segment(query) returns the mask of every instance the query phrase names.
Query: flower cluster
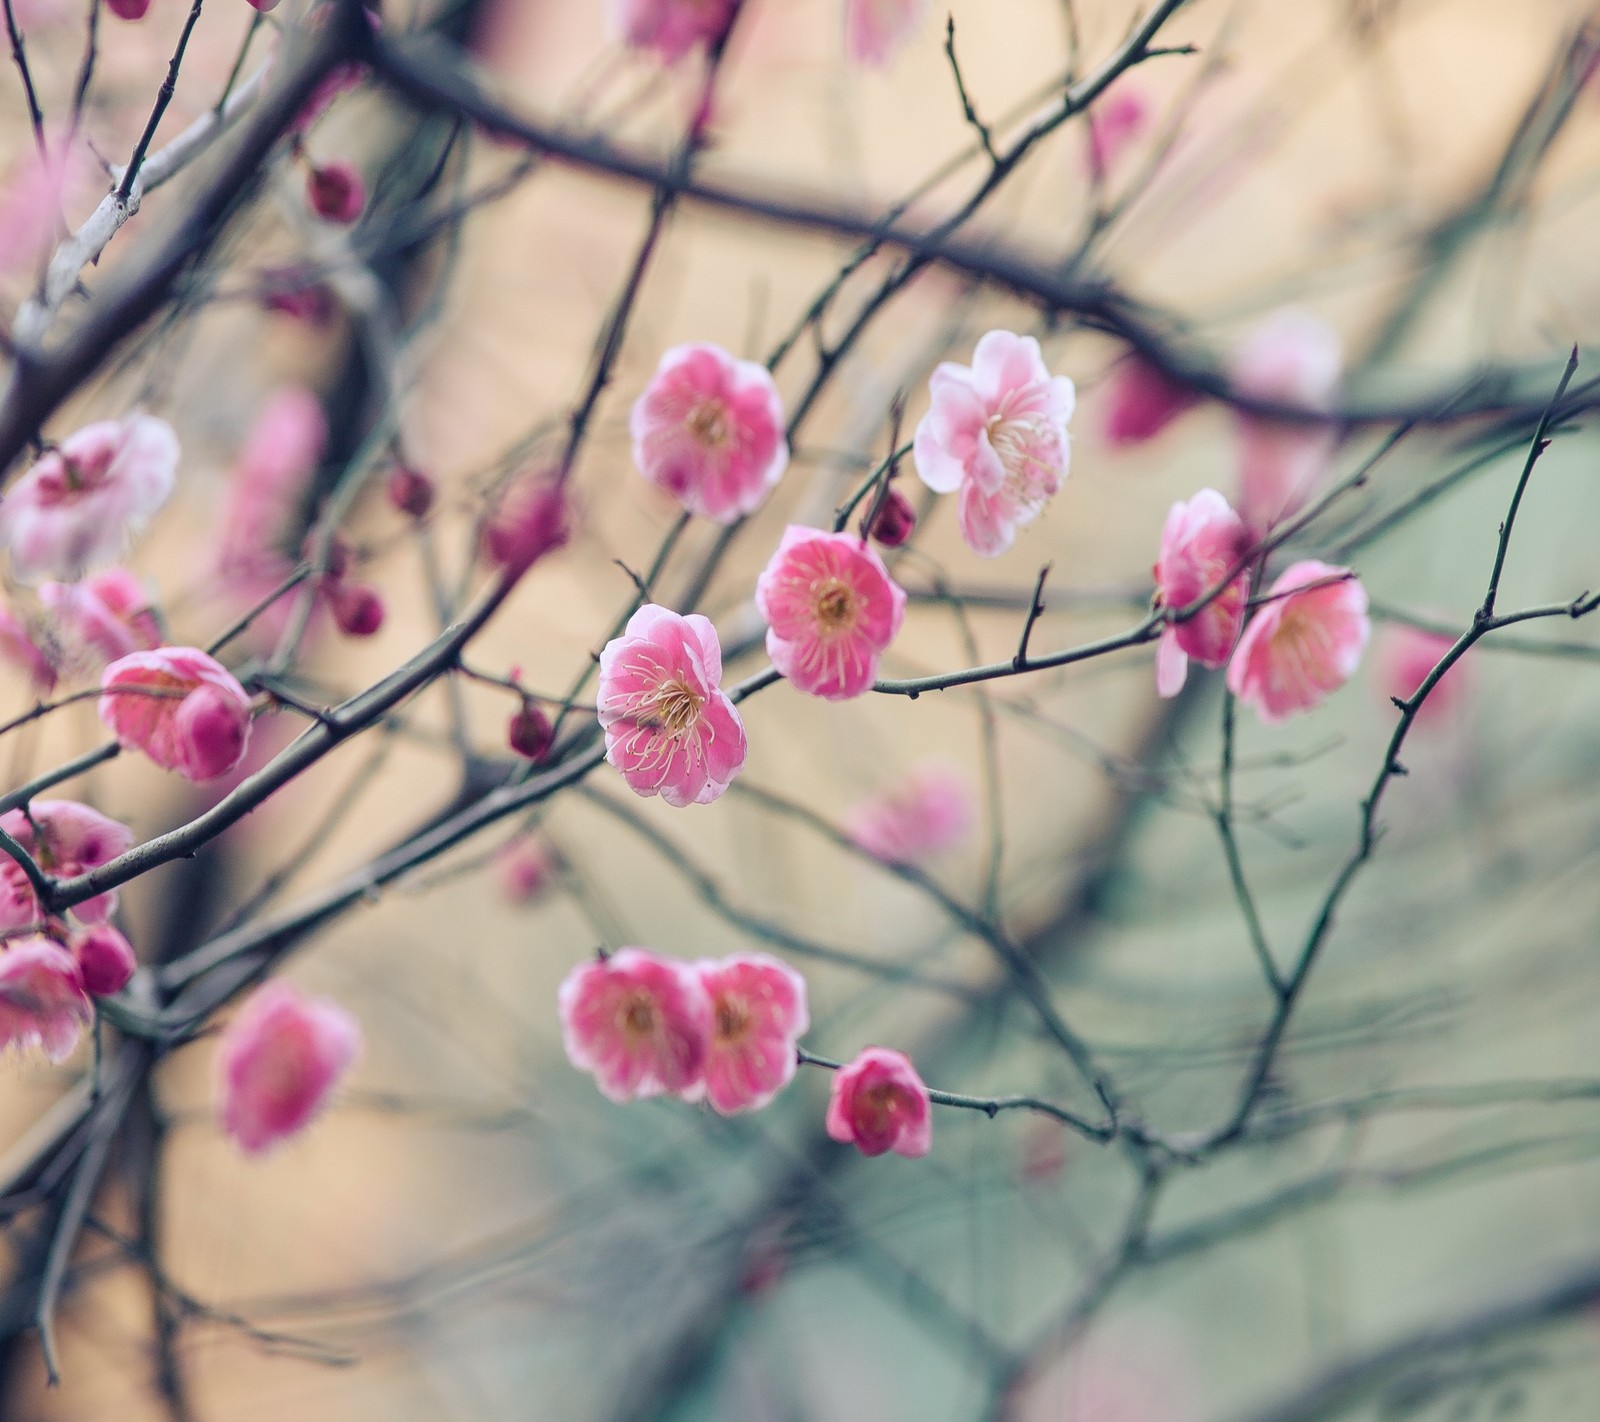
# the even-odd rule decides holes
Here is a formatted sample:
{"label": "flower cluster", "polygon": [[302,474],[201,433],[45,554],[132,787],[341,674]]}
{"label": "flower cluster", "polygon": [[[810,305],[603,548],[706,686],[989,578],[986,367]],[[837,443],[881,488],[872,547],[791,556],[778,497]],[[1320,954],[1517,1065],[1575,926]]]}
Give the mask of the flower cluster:
{"label": "flower cluster", "polygon": [[778,959],[761,953],[740,954],[721,960],[690,963],[663,957],[643,948],[631,947],[573,969],[561,986],[558,998],[565,1049],[574,1065],[593,1074],[601,1091],[615,1102],[667,1094],[691,1101],[706,1100],[718,1113],[727,1114],[763,1108],[792,1079],[798,1063],[797,1040],[809,1027],[805,980]]}
{"label": "flower cluster", "polygon": [[[84,1029],[93,1021],[92,997],[118,993],[133,975],[137,963],[130,943],[109,921],[118,901],[115,889],[87,898],[67,914],[51,913],[41,901],[27,872],[8,850],[0,849],[0,1030],[0,1048],[41,1049],[51,1061],[61,1061],[73,1052]],[[43,873],[60,878],[76,877],[110,862],[132,846],[134,837],[128,827],[85,805],[71,801],[38,800],[0,816],[0,829]]]}

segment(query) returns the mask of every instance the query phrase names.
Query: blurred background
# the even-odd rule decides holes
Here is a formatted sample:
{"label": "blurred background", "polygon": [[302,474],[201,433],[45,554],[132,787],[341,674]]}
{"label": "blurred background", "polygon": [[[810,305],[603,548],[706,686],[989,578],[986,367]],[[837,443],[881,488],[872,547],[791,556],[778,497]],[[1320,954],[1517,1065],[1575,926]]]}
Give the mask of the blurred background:
{"label": "blurred background", "polygon": [[[1561,620],[1512,630],[1473,648],[1407,746],[1374,860],[1344,902],[1259,1107],[1267,1127],[1145,1192],[1138,1159],[1027,1113],[938,1112],[930,1157],[865,1159],[822,1136],[827,1076],[805,1071],[766,1113],[727,1119],[671,1101],[612,1105],[561,1054],[555,987],[595,947],[641,944],[691,959],[762,946],[806,973],[816,1053],[844,1060],[869,1042],[905,1049],[932,1086],[975,1095],[1031,1093],[1093,1115],[1094,1102],[996,962],[995,936],[1023,943],[1142,1121],[1178,1137],[1225,1123],[1272,1010],[1218,840],[1221,675],[1159,703],[1148,649],[964,690],[827,705],[777,685],[744,706],[751,759],[723,801],[682,812],[631,796],[610,768],[377,895],[303,943],[284,971],[361,1018],[367,1052],[338,1102],[311,1131],[261,1163],[237,1155],[213,1124],[209,1036],[165,1059],[96,1199],[58,1322],[64,1383],[47,1390],[29,1317],[37,1222],[13,1228],[0,1413],[20,1418],[545,1418],[605,1422],[1227,1422],[1249,1418],[1586,1419],[1600,1415],[1600,1036],[1600,689],[1595,631]],[[1175,48],[1120,77],[1101,101],[1133,116],[1097,166],[1082,115],[1041,141],[965,230],[1123,289],[1221,362],[1257,321],[1292,304],[1338,331],[1353,392],[1394,403],[1508,367],[1538,403],[1600,327],[1594,236],[1600,216],[1600,10],[1567,0],[1189,0],[1158,37]],[[390,427],[441,493],[421,530],[367,485],[346,526],[362,573],[388,605],[381,633],[355,642],[323,627],[297,671],[314,700],[347,696],[411,656],[473,576],[476,521],[497,480],[557,457],[597,339],[649,221],[650,192],[545,165],[367,87],[345,96],[306,136],[312,156],[360,162],[374,199],[348,233],[308,221],[291,158],[268,170],[204,271],[61,423],[148,404],[184,438],[179,492],[134,558],[181,641],[205,642],[229,619],[205,573],[247,433],[277,390],[310,386],[330,423],[306,504],[340,489]],[[1041,564],[1053,566],[1036,651],[1105,637],[1138,622],[1169,504],[1238,481],[1235,416],[1205,403],[1136,447],[1105,437],[1119,342],[934,269],[886,302],[810,402],[820,350],[806,329],[775,367],[789,411],[810,401],[784,483],[698,586],[720,529],[690,526],[663,572],[661,602],[698,598],[722,631],[732,681],[764,666],[749,589],[786,522],[819,523],[889,450],[893,401],[922,416],[930,371],[996,326],[1034,334],[1078,390],[1071,480],[1007,556],[980,561],[939,506],[893,565],[914,604],[883,674],[909,677],[1011,656]],[[839,0],[748,0],[720,72],[703,174],[808,192],[934,224],[985,179],[944,50],[948,14],[967,92],[998,138],[1013,137],[1122,43],[1142,10],[1126,0],[942,0],[890,68],[846,62]],[[1406,625],[1469,626],[1533,424],[1513,415],[1407,428],[1361,486],[1300,535],[1292,552],[1357,568],[1379,624],[1362,671],[1319,712],[1275,728],[1239,712],[1234,823],[1268,942],[1288,966],[1343,860],[1396,718],[1388,669]],[[626,412],[668,345],[708,339],[757,361],[774,356],[852,249],[685,205],[672,213],[576,471],[574,540],[531,572],[471,651],[471,665],[559,696],[587,668],[678,513],[632,469]],[[457,678],[341,749],[195,859],[162,867],[124,894],[130,937],[152,963],[337,880],[503,764],[507,695]],[[700,80],[619,48],[592,0],[484,0],[443,10],[389,0],[386,25],[442,29],[477,55],[510,108],[665,151],[686,128]],[[1501,587],[1507,611],[1600,590],[1595,441],[1575,419],[1536,467]],[[928,762],[956,769],[975,803],[973,832],[908,883],[842,836],[850,808]],[[104,18],[85,137],[119,162],[138,131],[187,7],[158,2],[141,25]],[[254,13],[220,0],[203,13],[163,137],[215,103]],[[73,790],[149,837],[197,810],[157,770],[117,761]],[[69,95],[83,51],[83,4],[17,3],[42,93]],[[96,741],[91,706],[72,706],[0,747],[10,786]],[[21,1142],[83,1068],[8,1059],[0,1083],[5,1139]],[[267,308],[285,269],[313,272],[332,298],[324,319]],[[821,326],[835,339],[892,268],[880,255],[847,280]],[[1337,472],[1355,471],[1402,427],[1398,421],[1342,429]],[[162,220],[155,196],[107,253],[107,273]],[[26,109],[7,78],[11,158],[26,154]],[[33,700],[8,672],[5,715]],[[71,221],[98,195],[92,167]]]}

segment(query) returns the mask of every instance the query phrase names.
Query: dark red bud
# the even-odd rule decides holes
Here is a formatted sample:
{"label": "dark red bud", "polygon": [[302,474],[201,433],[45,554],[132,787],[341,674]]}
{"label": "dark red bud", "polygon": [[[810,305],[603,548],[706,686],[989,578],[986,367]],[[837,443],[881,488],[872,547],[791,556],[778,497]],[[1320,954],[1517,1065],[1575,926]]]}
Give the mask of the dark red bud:
{"label": "dark red bud", "polygon": [[548,715],[533,701],[525,701],[520,710],[511,717],[508,726],[508,744],[515,753],[535,762],[540,761],[548,752],[554,740],[554,728]]}
{"label": "dark red bud", "polygon": [[404,464],[397,464],[389,474],[386,484],[386,493],[390,503],[399,511],[417,519],[425,517],[431,509],[435,498],[435,486],[428,476]]}
{"label": "dark red bud", "polygon": [[891,548],[900,547],[908,541],[915,529],[917,521],[916,513],[909,499],[897,489],[891,486],[872,518],[869,535],[883,546]]}
{"label": "dark red bud", "polygon": [[366,585],[341,582],[333,588],[330,599],[334,619],[340,630],[347,636],[364,637],[373,635],[379,631],[384,621],[385,609],[380,594]]}

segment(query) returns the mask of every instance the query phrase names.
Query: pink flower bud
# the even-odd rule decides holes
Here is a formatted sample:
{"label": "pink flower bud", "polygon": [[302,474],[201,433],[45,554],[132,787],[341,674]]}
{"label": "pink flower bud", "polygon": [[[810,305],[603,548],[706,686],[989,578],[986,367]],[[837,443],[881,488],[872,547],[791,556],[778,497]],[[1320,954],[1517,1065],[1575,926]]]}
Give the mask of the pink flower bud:
{"label": "pink flower bud", "polygon": [[508,726],[508,744],[513,752],[536,763],[548,753],[554,737],[554,728],[548,715],[533,701],[527,699],[510,719]]}
{"label": "pink flower bud", "polygon": [[340,224],[351,224],[359,218],[366,203],[366,188],[360,173],[354,165],[344,160],[332,160],[326,164],[313,166],[308,176],[307,193],[312,209],[324,220]]}
{"label": "pink flower bud", "polygon": [[867,530],[869,536],[885,547],[892,548],[903,546],[915,530],[917,521],[916,512],[909,499],[898,489],[890,486]]}
{"label": "pink flower bud", "polygon": [[890,1150],[907,1157],[926,1156],[931,1146],[931,1103],[928,1090],[908,1057],[891,1049],[868,1047],[834,1075],[825,1125],[829,1136],[840,1143],[853,1144],[866,1156],[878,1156]]}
{"label": "pink flower bud", "polygon": [[253,8],[262,13],[266,13],[271,11],[276,8],[280,0],[246,0]]}
{"label": "pink flower bud", "polygon": [[332,587],[329,597],[334,619],[341,632],[350,637],[367,637],[376,634],[384,624],[385,606],[377,590],[363,584],[338,582]]}
{"label": "pink flower bud", "polygon": [[111,924],[100,924],[85,931],[74,939],[72,946],[85,991],[94,996],[106,996],[119,992],[132,977],[137,967],[137,962],[129,941]]}
{"label": "pink flower bud", "polygon": [[138,20],[143,18],[148,11],[151,0],[106,0],[107,8],[117,17],[124,20]]}
{"label": "pink flower bud", "polygon": [[221,776],[240,762],[248,743],[251,723],[249,698],[235,677],[207,654],[194,648],[173,647],[134,653],[109,665],[103,674],[99,716],[125,748],[142,750],[158,764],[196,782]]}
{"label": "pink flower bud", "polygon": [[564,545],[570,534],[570,509],[560,484],[547,476],[529,473],[518,478],[503,492],[494,513],[482,530],[482,546],[487,559],[518,577],[546,554]]}
{"label": "pink flower bud", "polygon": [[[1166,608],[1180,611],[1213,589],[1240,564],[1252,541],[1243,520],[1216,490],[1203,489],[1187,502],[1174,503],[1164,526],[1155,574],[1159,603]],[[1225,589],[1194,616],[1164,628],[1157,649],[1157,691],[1163,697],[1176,696],[1186,681],[1189,658],[1210,669],[1225,666],[1243,625],[1250,579],[1248,572],[1239,572]]]}
{"label": "pink flower bud", "polygon": [[434,482],[425,474],[404,464],[397,464],[387,478],[385,490],[389,503],[399,511],[417,519],[424,518],[431,510],[435,497]]}
{"label": "pink flower bud", "polygon": [[247,1154],[258,1155],[299,1132],[314,1118],[361,1050],[361,1034],[354,1017],[333,1002],[306,998],[290,984],[276,980],[255,991],[223,1033],[217,1057],[217,1103],[222,1130]]}

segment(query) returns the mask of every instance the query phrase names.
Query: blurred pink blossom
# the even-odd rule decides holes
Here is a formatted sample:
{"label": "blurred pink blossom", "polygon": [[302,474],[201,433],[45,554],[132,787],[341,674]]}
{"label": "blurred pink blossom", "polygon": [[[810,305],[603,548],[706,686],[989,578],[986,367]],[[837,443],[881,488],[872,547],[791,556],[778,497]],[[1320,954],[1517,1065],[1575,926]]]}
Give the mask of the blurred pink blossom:
{"label": "blurred pink blossom", "polygon": [[929,0],[845,0],[846,51],[850,59],[857,63],[882,67],[888,65],[911,39],[924,20],[929,8]]}
{"label": "blurred pink blossom", "polygon": [[142,750],[152,761],[193,781],[206,781],[231,771],[244,756],[251,730],[250,700],[237,679],[209,655],[195,648],[169,647],[127,655],[107,667],[103,675],[98,715],[125,748]]}
{"label": "blurred pink blossom", "polygon": [[1309,559],[1290,566],[1274,583],[1267,602],[1254,613],[1234,653],[1227,672],[1227,687],[1242,700],[1254,706],[1263,722],[1273,725],[1317,706],[1355,673],[1370,634],[1366,590],[1347,570]]}
{"label": "blurred pink blossom", "polygon": [[893,1049],[867,1047],[855,1059],[834,1074],[826,1120],[827,1134],[838,1143],[855,1144],[862,1154],[873,1158],[890,1150],[911,1158],[927,1155],[931,1145],[932,1124],[930,1095],[910,1059]]}
{"label": "blurred pink blossom", "polygon": [[[120,19],[132,21],[144,18],[149,9],[151,0],[106,0],[107,8]],[[260,8],[269,8],[269,6],[257,3],[257,0],[250,0]]]}
{"label": "blurred pink blossom", "polygon": [[[1154,570],[1160,607],[1181,610],[1218,585],[1228,572],[1239,565],[1250,545],[1250,535],[1243,521],[1217,490],[1203,489],[1187,501],[1173,504],[1163,529],[1159,557]],[[1210,669],[1225,666],[1243,625],[1250,580],[1248,571],[1242,571],[1197,615],[1164,628],[1158,645],[1156,667],[1158,693],[1164,697],[1175,696],[1185,683],[1189,658]]]}
{"label": "blurred pink blossom", "polygon": [[480,541],[486,558],[516,578],[548,554],[564,546],[571,534],[572,506],[561,481],[548,471],[530,470],[517,475],[500,494],[493,513],[483,526]]}
{"label": "blurred pink blossom", "polygon": [[996,556],[1012,547],[1017,528],[1031,523],[1063,484],[1071,465],[1067,424],[1074,409],[1075,393],[1071,379],[1050,376],[1036,339],[996,329],[979,339],[971,368],[947,361],[936,368],[930,380],[931,405],[916,429],[913,451],[917,472],[927,486],[939,493],[960,492],[958,519],[967,544],[981,556]]}
{"label": "blurred pink blossom", "polygon": [[22,582],[37,582],[49,576],[74,581],[90,568],[114,560],[171,493],[180,450],[176,436],[166,421],[139,414],[122,421],[106,421],[83,427],[40,458],[0,500],[0,543],[10,548],[13,574]]}
{"label": "blurred pink blossom", "polygon": [[331,1001],[307,998],[287,982],[273,981],[256,990],[225,1029],[218,1047],[216,1089],[219,1119],[223,1131],[247,1154],[258,1155],[302,1130],[316,1116],[360,1052],[362,1041],[358,1024],[348,1012]]}
{"label": "blurred pink blossom", "polygon": [[162,632],[147,593],[136,575],[117,566],[75,583],[47,582],[40,587],[40,598],[55,619],[58,638],[66,658],[79,665],[98,666],[137,651],[153,649],[162,643]]}
{"label": "blurred pink blossom", "polygon": [[1124,447],[1144,442],[1156,436],[1170,423],[1198,403],[1198,397],[1187,387],[1171,379],[1139,355],[1131,354],[1115,364],[1108,381],[1102,420],[1102,433],[1106,443],[1114,447]]}
{"label": "blurred pink blossom", "polygon": [[[1241,394],[1318,409],[1330,407],[1341,380],[1342,358],[1338,335],[1326,324],[1306,311],[1290,308],[1278,311],[1254,329],[1238,353],[1233,366],[1232,377]],[[1299,511],[1327,472],[1336,448],[1336,435],[1330,427],[1289,423],[1245,415],[1238,419],[1240,450],[1240,513],[1258,535]]]}
{"label": "blurred pink blossom", "polygon": [[755,362],[738,360],[713,344],[676,346],[664,354],[654,376],[631,410],[630,421],[634,461],[645,478],[676,498],[688,511],[727,525],[758,508],[781,477],[789,460],[781,399],[769,371]]}
{"label": "blurred pink blossom", "polygon": [[73,1052],[84,1030],[92,1024],[94,1013],[76,962],[67,948],[45,936],[33,936],[8,944],[0,954],[0,1049],[12,1047],[23,1049],[41,1048],[51,1062],[62,1062]]}
{"label": "blurred pink blossom", "polygon": [[225,580],[260,581],[265,575],[278,582],[292,566],[287,547],[309,481],[322,456],[327,437],[326,419],[317,397],[304,386],[286,386],[272,393],[247,435],[231,470],[226,503],[219,523],[220,545],[217,565]]}
{"label": "blurred pink blossom", "polygon": [[917,864],[959,846],[971,833],[976,815],[972,789],[963,774],[937,762],[915,766],[897,786],[857,803],[846,816],[845,831],[857,845],[878,860],[888,864]]}
{"label": "blurred pink blossom", "polygon": [[73,936],[71,948],[79,968],[84,990],[93,996],[105,996],[117,993],[129,982],[137,968],[137,962],[131,946],[122,933],[108,922],[92,926]]}
{"label": "blurred pink blossom", "polygon": [[[760,953],[743,953],[717,961],[701,961],[694,966],[710,1004],[710,1030],[704,1065],[703,1094],[715,1110],[725,1115],[762,1108],[791,1080],[797,1067],[797,1040],[809,1027],[806,985],[801,975],[775,957]],[[689,1099],[699,1099],[700,1087],[688,1091]]]}
{"label": "blurred pink blossom", "polygon": [[720,644],[711,622],[700,614],[686,617],[649,603],[631,616],[623,636],[608,643],[601,653],[597,710],[606,741],[608,759],[636,794],[661,797],[675,807],[716,800],[744,766],[747,739],[737,710],[720,687],[722,669]]}
{"label": "blurred pink blossom", "polygon": [[677,62],[697,46],[711,47],[721,41],[731,24],[742,0],[608,0],[608,13],[613,32],[630,47],[652,50],[666,63]]}
{"label": "blurred pink blossom", "polygon": [[[1384,696],[1398,700],[1409,700],[1443,657],[1455,645],[1456,637],[1405,626],[1395,626],[1386,630],[1381,640],[1376,661],[1376,677]],[[1416,723],[1427,724],[1445,721],[1458,712],[1471,691],[1471,673],[1463,658],[1452,665],[1431,689],[1416,713]]]}
{"label": "blurred pink blossom", "polygon": [[765,648],[776,667],[802,692],[832,700],[850,699],[866,692],[876,679],[878,659],[902,627],[906,593],[893,581],[876,550],[859,536],[790,525],[756,584],[755,603],[769,625]]}
{"label": "blurred pink blossom", "polygon": [[503,897],[512,904],[525,905],[537,901],[555,883],[558,871],[557,858],[546,840],[536,834],[520,834],[507,842],[495,856],[496,879]]}
{"label": "blurred pink blossom", "polygon": [[60,673],[57,654],[48,637],[32,628],[9,607],[0,604],[0,657],[28,675],[31,690],[42,695],[52,690]]}
{"label": "blurred pink blossom", "polygon": [[574,1066],[595,1076],[600,1091],[614,1102],[691,1091],[701,1082],[711,1024],[711,1006],[698,976],[688,964],[661,957],[643,948],[625,947],[601,962],[584,962],[573,969],[559,988],[558,1002],[566,1054]]}
{"label": "blurred pink blossom", "polygon": [[[36,800],[27,807],[0,814],[0,827],[13,837],[46,873],[60,877],[74,877],[111,861],[131,847],[135,839],[129,827],[75,801]],[[24,872],[11,857],[0,850],[0,932],[42,922],[45,914]],[[117,892],[113,889],[77,904],[72,912],[85,923],[104,922],[116,910]]]}
{"label": "blurred pink blossom", "polygon": [[1088,119],[1089,158],[1091,170],[1096,177],[1104,179],[1122,152],[1144,132],[1150,118],[1150,106],[1144,94],[1125,79],[1115,83],[1107,93],[1090,108]]}

